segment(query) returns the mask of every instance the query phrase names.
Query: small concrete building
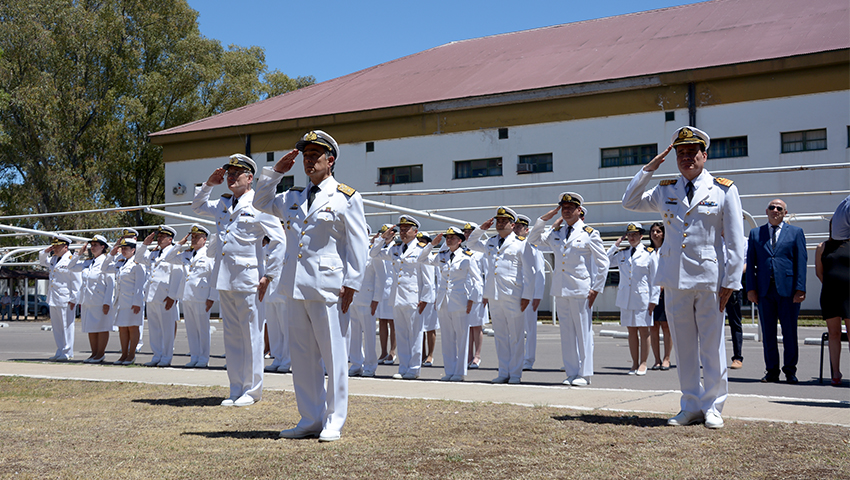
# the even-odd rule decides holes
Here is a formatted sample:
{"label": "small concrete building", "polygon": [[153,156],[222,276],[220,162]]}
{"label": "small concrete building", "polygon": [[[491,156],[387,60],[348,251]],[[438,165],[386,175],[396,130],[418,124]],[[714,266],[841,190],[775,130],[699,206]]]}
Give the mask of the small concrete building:
{"label": "small concrete building", "polygon": [[[191,201],[192,187],[201,183],[234,152],[251,155],[260,167],[271,165],[307,131],[322,128],[341,143],[335,177],[361,192],[365,199],[480,223],[490,218],[497,205],[509,205],[533,219],[552,208],[560,191],[576,191],[586,198],[589,222],[612,241],[630,220],[651,224],[657,217],[625,211],[619,201],[631,176],[670,143],[673,132],[682,125],[694,125],[713,136],[706,168],[737,183],[749,221],[744,230],[765,222],[765,206],[776,196],[788,202],[790,221],[807,231],[810,265],[814,265],[814,247],[826,238],[827,221],[838,202],[850,192],[850,9],[846,0],[717,0],[450,43],[202,120],[152,134],[151,141],[163,147],[166,173],[166,202]],[[382,207],[367,206],[367,218],[373,229],[398,217]],[[810,267],[805,310],[818,311],[819,282]],[[616,313],[614,287],[607,289],[594,309]],[[304,173],[297,165],[279,188],[307,183]],[[674,161],[666,162],[656,177],[669,178],[678,173]],[[424,230],[444,229],[447,223],[422,216]],[[189,206],[168,209],[192,216]]]}

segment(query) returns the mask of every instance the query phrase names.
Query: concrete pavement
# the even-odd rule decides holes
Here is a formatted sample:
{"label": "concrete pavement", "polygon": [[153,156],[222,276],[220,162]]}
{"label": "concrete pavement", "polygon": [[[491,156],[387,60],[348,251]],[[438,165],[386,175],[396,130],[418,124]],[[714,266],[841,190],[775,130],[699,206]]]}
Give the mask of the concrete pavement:
{"label": "concrete pavement", "polygon": [[[596,374],[590,387],[570,387],[560,385],[565,373],[558,370],[560,357],[557,326],[541,325],[539,329],[537,362],[533,371],[525,372],[522,385],[491,385],[489,379],[496,376],[493,338],[485,338],[482,369],[470,371],[465,383],[447,383],[436,381],[443,373],[442,368],[423,368],[421,379],[412,381],[390,379],[398,366],[380,366],[376,378],[351,378],[350,391],[353,396],[440,399],[460,401],[482,401],[523,405],[543,405],[582,410],[596,409],[627,412],[643,412],[673,415],[679,410],[678,382],[674,368],[666,372],[651,371],[646,377],[627,376],[628,350],[624,339],[596,336]],[[842,387],[829,387],[828,364],[826,384],[819,384],[816,377],[820,347],[803,345],[803,338],[819,336],[823,329],[800,328],[800,385],[758,383],[763,367],[760,342],[745,341],[745,369],[730,372],[730,395],[723,412],[725,418],[832,424],[850,427],[850,384],[846,381]],[[89,365],[81,362],[88,354],[86,337],[77,336],[77,357],[69,363],[50,363],[43,360],[52,354],[52,333],[39,331],[40,324],[12,322],[8,328],[0,328],[0,375],[16,375],[44,378],[102,381],[118,381],[222,387],[223,398],[228,384],[222,353],[220,328],[213,335],[213,353],[219,353],[208,369],[126,367],[107,365]],[[266,374],[265,389],[292,391],[291,374]],[[175,352],[185,351],[185,333],[180,327]],[[118,356],[114,349],[118,338],[114,338],[106,359]],[[136,360],[143,363],[151,354],[144,349]],[[174,362],[177,366],[186,358],[178,355]],[[842,364],[850,357],[845,348]],[[606,331],[620,327],[605,325]],[[438,348],[436,364],[441,364]]]}

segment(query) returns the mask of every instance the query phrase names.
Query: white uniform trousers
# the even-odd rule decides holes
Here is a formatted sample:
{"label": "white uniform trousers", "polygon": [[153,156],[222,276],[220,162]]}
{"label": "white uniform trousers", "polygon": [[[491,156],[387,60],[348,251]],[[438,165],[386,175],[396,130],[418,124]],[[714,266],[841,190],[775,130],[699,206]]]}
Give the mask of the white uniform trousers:
{"label": "white uniform trousers", "polygon": [[530,302],[524,313],[523,311],[525,322],[525,338],[524,361],[524,366],[532,367],[536,359],[537,329],[537,311],[535,311]]}
{"label": "white uniform trousers", "polygon": [[74,323],[75,319],[75,312],[66,303],[64,306],[58,307],[50,306],[49,309],[53,335],[57,348],[56,355],[64,355],[70,358],[74,356],[74,341],[75,327]]}
{"label": "white uniform trousers", "polygon": [[[681,402],[681,410],[689,412],[714,412],[720,415],[728,394],[728,387],[724,324],[724,313],[718,309],[718,294],[710,291],[684,290],[665,288],[665,308],[677,358],[677,371],[682,393]],[[702,365],[703,383],[700,382],[700,365]]]}
{"label": "white uniform trousers", "polygon": [[172,360],[173,355],[175,328],[176,323],[179,319],[178,302],[175,302],[170,310],[165,310],[165,302],[150,302],[146,304],[146,311],[148,320],[149,340],[151,349],[153,353],[152,361],[160,363],[163,362],[170,364]]}
{"label": "white uniform trousers", "polygon": [[235,399],[247,394],[257,401],[261,399],[262,395],[264,360],[263,361],[264,339],[262,321],[264,314],[264,304],[258,301],[256,292],[220,291],[220,306],[223,323],[223,332],[227,372],[230,385],[230,398]]}
{"label": "white uniform trousers", "polygon": [[278,367],[291,368],[290,346],[287,315],[285,302],[269,302],[264,300],[266,317],[266,324],[268,328],[270,349],[270,353],[274,359],[271,366]]}
{"label": "white uniform trousers", "polygon": [[[334,432],[340,432],[346,420],[348,405],[348,377],[347,364],[348,350],[345,338],[349,330],[349,315],[342,314],[338,302],[310,301],[288,299],[286,304],[289,326],[293,383],[298,410],[301,416],[297,427],[304,430],[313,431],[328,430]],[[325,388],[325,369],[327,369],[327,388]]]}
{"label": "white uniform trousers", "polygon": [[376,336],[376,317],[371,315],[371,306],[356,306],[352,305],[349,312],[351,319],[351,327],[349,359],[353,367],[361,368],[375,373],[377,367]]}
{"label": "white uniform trousers", "polygon": [[586,297],[555,297],[558,320],[560,324],[561,347],[563,360],[567,377],[576,376],[589,377],[593,375],[593,350],[594,346],[591,316]]}
{"label": "white uniform trousers", "polygon": [[418,313],[418,306],[394,306],[393,314],[397,347],[397,353],[399,360],[399,368],[398,373],[402,375],[408,374],[419,375],[421,370],[423,334],[424,330],[424,317]]}
{"label": "white uniform trousers", "polygon": [[445,375],[450,376],[463,376],[467,374],[467,360],[469,337],[469,317],[465,310],[459,311],[449,312],[445,305],[440,310],[440,318],[443,319],[440,333]]}
{"label": "white uniform trousers", "polygon": [[206,302],[183,301],[183,310],[191,363],[192,362],[204,364],[209,364],[211,336],[210,335],[210,314],[206,309]]}
{"label": "white uniform trousers", "polygon": [[506,296],[505,300],[490,301],[488,304],[494,331],[495,340],[498,362],[498,376],[513,379],[521,379],[524,359],[524,341],[525,319],[524,314],[521,310],[519,298]]}

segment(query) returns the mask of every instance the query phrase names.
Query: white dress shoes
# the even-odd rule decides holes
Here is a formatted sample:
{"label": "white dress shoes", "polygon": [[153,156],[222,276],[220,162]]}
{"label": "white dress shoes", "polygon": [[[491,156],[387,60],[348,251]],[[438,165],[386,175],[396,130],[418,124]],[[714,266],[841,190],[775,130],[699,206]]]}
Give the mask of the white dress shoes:
{"label": "white dress shoes", "polygon": [[452,376],[450,375],[445,375],[440,378],[440,381],[447,382],[451,380]]}
{"label": "white dress shoes", "polygon": [[403,375],[400,373],[395,373],[397,374],[393,374],[392,378],[395,379],[403,379]]}
{"label": "white dress shoes", "polygon": [[197,361],[190,361],[184,365],[184,367],[191,368],[196,367],[197,365]]}
{"label": "white dress shoes", "polygon": [[316,438],[319,436],[319,432],[314,431],[301,428],[296,426],[296,427],[289,429],[281,431],[278,438],[293,439]]}
{"label": "white dress shoes", "polygon": [[508,382],[509,378],[503,376],[499,376],[491,380],[491,383],[496,384],[503,384]]}
{"label": "white dress shoes", "polygon": [[571,385],[574,386],[586,386],[590,384],[590,380],[584,377],[580,376],[577,376],[572,380]]}
{"label": "white dress shoes", "polygon": [[230,407],[234,406],[235,399],[233,398],[228,398],[224,400],[223,400],[220,405],[226,407]]}
{"label": "white dress shoes", "polygon": [[156,365],[159,367],[170,367],[171,365],[171,363],[166,361],[161,361]]}
{"label": "white dress shoes", "polygon": [[[684,426],[702,422],[704,419],[704,414],[700,411],[694,412],[690,412],[682,410],[675,416],[667,420],[667,424],[670,426]],[[722,425],[722,419],[721,421],[721,427]]]}
{"label": "white dress shoes", "polygon": [[195,368],[208,368],[208,363],[199,361],[200,362],[196,363]]}
{"label": "white dress shoes", "polygon": [[333,431],[325,429],[320,433],[319,438],[319,442],[331,442],[336,441],[340,439],[340,432],[336,431]]}
{"label": "white dress shoes", "polygon": [[277,368],[277,373],[291,373],[291,367],[287,366],[281,366]]}
{"label": "white dress shoes", "polygon": [[723,420],[719,414],[712,411],[710,411],[705,414],[705,421],[704,425],[708,428],[715,429],[723,428],[724,424]]}
{"label": "white dress shoes", "polygon": [[374,370],[365,369],[362,373],[362,377],[373,377],[375,376],[375,372]]}
{"label": "white dress shoes", "polygon": [[265,366],[264,369],[265,372],[277,372],[280,365],[270,364],[272,365]]}
{"label": "white dress shoes", "polygon": [[406,380],[411,380],[419,378],[419,375],[417,374],[411,373],[407,373],[403,375],[402,378]]}
{"label": "white dress shoes", "polygon": [[233,402],[233,405],[239,407],[244,407],[252,405],[256,403],[255,399],[249,395],[245,394],[240,397]]}
{"label": "white dress shoes", "polygon": [[348,376],[350,377],[359,376],[362,374],[362,369],[361,367],[351,366],[348,372]]}
{"label": "white dress shoes", "polygon": [[455,375],[451,377],[449,381],[452,382],[463,382],[464,380],[464,376],[462,375]]}
{"label": "white dress shoes", "polygon": [[147,367],[153,367],[157,366],[160,362],[159,360],[152,360],[150,361],[143,364],[143,365]]}
{"label": "white dress shoes", "polygon": [[517,377],[511,377],[508,381],[509,384],[520,384],[521,382],[521,378]]}

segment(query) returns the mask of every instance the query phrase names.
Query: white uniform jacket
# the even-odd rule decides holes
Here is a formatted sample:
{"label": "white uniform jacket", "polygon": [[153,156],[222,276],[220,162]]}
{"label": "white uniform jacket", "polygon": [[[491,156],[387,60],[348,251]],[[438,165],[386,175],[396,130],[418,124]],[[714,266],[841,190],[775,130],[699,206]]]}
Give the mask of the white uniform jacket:
{"label": "white uniform jacket", "polygon": [[474,230],[471,234],[467,244],[471,250],[484,253],[487,274],[484,283],[483,297],[491,301],[506,300],[511,297],[532,300],[534,292],[533,270],[534,260],[531,250],[526,248],[525,237],[518,237],[512,232],[506,237],[501,247],[498,246],[499,235],[487,239],[484,235],[485,231],[479,228]]}
{"label": "white uniform jacket", "polygon": [[624,310],[637,310],[642,311],[647,310],[650,303],[658,305],[661,288],[655,283],[658,257],[642,244],[638,244],[634,254],[630,254],[631,246],[622,249],[612,246],[607,253],[612,265],[617,266],[619,270],[619,281],[616,306]]}
{"label": "white uniform jacket", "polygon": [[279,287],[286,295],[297,300],[338,302],[341,287],[348,287],[356,291],[360,289],[365,274],[368,243],[367,230],[362,200],[359,193],[330,177],[322,182],[309,209],[308,196],[312,183],[308,181],[306,189],[292,188],[281,194],[275,194],[276,187],[283,175],[277,172],[271,167],[265,167],[258,182],[254,204],[257,209],[277,216],[283,224],[287,240],[290,244],[286,251],[281,281]]}
{"label": "white uniform jacket", "polygon": [[375,301],[380,302],[383,300],[385,289],[390,290],[390,285],[386,280],[388,276],[378,274],[377,268],[383,269],[384,262],[368,257],[367,251],[367,261],[366,272],[360,290],[355,294],[352,306],[371,307],[371,302]]}
{"label": "white uniform jacket", "polygon": [[127,259],[120,255],[116,258],[110,255],[105,255],[105,259],[101,265],[102,272],[115,275],[115,297],[114,304],[123,310],[128,309],[133,306],[144,307],[144,289],[146,278],[146,274],[144,268],[135,262],[134,258]]}
{"label": "white uniform jacket", "polygon": [[206,244],[195,252],[192,248],[178,245],[167,253],[163,260],[171,263],[183,271],[184,280],[178,293],[178,298],[184,301],[204,303],[208,300],[217,301],[219,297],[218,292],[211,280],[215,261],[208,253]]}
{"label": "white uniform jacket", "polygon": [[180,300],[179,294],[183,280],[182,269],[165,260],[169,253],[177,247],[172,244],[161,250],[157,249],[148,251],[143,243],[137,245],[134,259],[136,263],[147,267],[149,273],[145,300],[149,302],[162,302],[167,298]]}
{"label": "white uniform jacket", "polygon": [[114,279],[112,275],[103,271],[103,264],[106,259],[106,255],[101,255],[92,259],[82,260],[80,255],[73,255],[69,265],[70,270],[81,274],[82,281],[80,290],[79,301],[81,305],[92,306],[113,305],[114,287]]}
{"label": "white uniform jacket", "polygon": [[402,252],[404,245],[395,245],[385,248],[384,239],[380,236],[375,239],[375,243],[370,251],[370,256],[374,259],[388,260],[392,269],[392,275],[391,300],[394,306],[401,306],[416,307],[419,302],[434,303],[436,295],[433,275],[429,276],[418,261],[420,252],[425,246],[426,242],[419,242],[415,239],[408,244],[406,251]]}
{"label": "white uniform jacket", "polygon": [[681,176],[674,180],[663,181],[657,186],[645,191],[653,173],[641,169],[630,182],[622,199],[623,207],[631,211],[661,213],[665,224],[665,241],[659,249],[658,286],[684,290],[700,290],[718,292],[721,287],[738,290],[742,287],[741,281],[747,246],[743,228],[742,207],[736,186],[726,179],[716,179],[705,170],[694,180],[695,191],[691,202],[687,201],[686,188],[687,180]]}
{"label": "white uniform jacket", "polygon": [[562,297],[586,297],[590,290],[602,293],[605,283],[609,266],[609,260],[604,249],[600,235],[598,231],[584,224],[582,220],[577,220],[567,238],[568,225],[564,222],[559,229],[545,228],[545,221],[538,218],[529,236],[529,241],[538,245],[539,249],[553,251],[554,261],[551,285],[551,295]]}
{"label": "white uniform jacket", "polygon": [[79,292],[82,281],[81,274],[70,271],[69,266],[72,256],[69,250],[61,258],[57,258],[55,255],[51,257],[43,250],[39,252],[39,263],[48,268],[49,274],[49,280],[47,297],[48,305],[52,307],[67,307],[69,302],[79,303]]}
{"label": "white uniform jacket", "polygon": [[454,253],[453,258],[450,249],[443,250],[434,255],[430,254],[433,247],[429,242],[422,250],[419,255],[418,261],[429,264],[437,268],[437,273],[440,278],[436,295],[436,304],[444,304],[449,312],[466,312],[467,302],[474,299],[476,286],[476,279],[481,277],[478,262],[471,251],[458,248]]}
{"label": "white uniform jacket", "polygon": [[532,269],[534,282],[533,299],[542,299],[545,292],[545,264],[542,253],[536,244],[529,243],[527,239],[527,249],[529,249],[534,260],[533,267]]}
{"label": "white uniform jacket", "polygon": [[[209,246],[216,252],[215,281],[215,288],[221,291],[228,291],[248,293],[256,292],[261,278],[265,276],[275,279],[281,275],[286,246],[286,240],[279,221],[268,213],[263,213],[253,206],[256,191],[248,190],[237,200],[235,207],[232,195],[226,194],[216,200],[209,199],[213,187],[205,184],[196,188],[192,208],[195,213],[216,219],[217,228],[216,246]],[[264,236],[271,238],[268,247],[270,252],[268,266],[265,265],[262,241]]]}

